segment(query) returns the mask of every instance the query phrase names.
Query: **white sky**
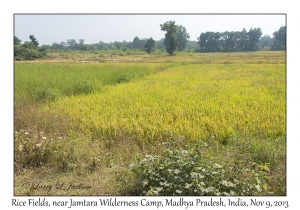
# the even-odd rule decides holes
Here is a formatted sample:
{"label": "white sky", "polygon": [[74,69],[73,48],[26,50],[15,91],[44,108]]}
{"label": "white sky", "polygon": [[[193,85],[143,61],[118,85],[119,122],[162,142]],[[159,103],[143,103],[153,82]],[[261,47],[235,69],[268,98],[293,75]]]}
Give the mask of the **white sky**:
{"label": "white sky", "polygon": [[264,36],[266,33],[272,37],[273,32],[277,31],[280,27],[286,25],[286,15],[282,14],[264,15],[213,15],[195,14],[159,15],[155,14],[145,15],[146,14],[134,15],[121,14],[113,15],[104,14],[92,15],[85,14],[65,15],[59,15],[55,14],[47,15],[39,14],[41,15],[15,14],[14,24],[15,28],[15,35],[23,41],[29,41],[29,35],[34,35],[38,41],[40,45],[45,44],[52,44],[54,41],[59,43],[68,39],[84,39],[86,44],[97,43],[100,41],[108,42],[113,41],[132,41],[136,35],[140,38],[151,38],[158,40],[164,37],[164,32],[160,30],[160,25],[167,21],[171,20],[175,21],[177,25],[181,25],[185,27],[190,35],[190,40],[196,41],[202,32],[212,31],[216,32],[233,31],[241,31],[244,27],[247,31],[251,28],[261,27]]}

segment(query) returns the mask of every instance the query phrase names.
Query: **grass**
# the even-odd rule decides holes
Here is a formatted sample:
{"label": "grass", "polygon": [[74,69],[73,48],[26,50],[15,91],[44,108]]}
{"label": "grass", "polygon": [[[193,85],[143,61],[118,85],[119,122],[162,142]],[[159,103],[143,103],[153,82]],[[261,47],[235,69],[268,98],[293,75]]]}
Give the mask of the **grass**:
{"label": "grass", "polygon": [[101,63],[96,64],[92,63],[86,65],[73,63],[15,63],[15,74],[14,81],[16,85],[15,88],[15,104],[35,101],[35,102],[48,100],[52,100],[64,96],[86,94],[102,91],[105,85],[113,85],[126,82],[147,75],[152,74],[161,69],[167,68],[169,64],[131,64],[129,63],[121,65],[110,63],[105,64]]}
{"label": "grass", "polygon": [[[205,54],[179,53],[175,56],[155,55],[146,55],[133,60],[135,55],[127,55],[114,63],[87,63],[83,64],[55,61],[16,62],[15,67],[15,140],[15,194],[44,195],[42,191],[31,191],[20,184],[28,180],[39,180],[44,183],[52,183],[56,180],[86,180],[85,184],[94,186],[90,190],[64,192],[63,195],[134,195],[137,193],[135,176],[128,166],[148,154],[161,155],[165,147],[161,143],[175,141],[181,146],[191,145],[200,139],[209,145],[203,151],[209,160],[222,164],[225,168],[234,167],[242,179],[241,171],[253,168],[252,163],[259,167],[267,167],[268,183],[259,195],[285,195],[286,109],[285,52],[264,52],[248,53],[209,53]],[[60,190],[48,192],[51,195],[62,195]],[[110,175],[101,180],[97,175],[106,173]],[[40,173],[45,174],[46,179],[41,180]],[[98,183],[96,187],[92,180]]]}

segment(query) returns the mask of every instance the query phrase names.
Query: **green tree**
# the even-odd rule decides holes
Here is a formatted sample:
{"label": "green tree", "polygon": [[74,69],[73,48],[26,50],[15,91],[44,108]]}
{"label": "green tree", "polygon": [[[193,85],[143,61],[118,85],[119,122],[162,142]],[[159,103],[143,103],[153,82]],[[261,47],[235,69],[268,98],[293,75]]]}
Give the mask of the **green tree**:
{"label": "green tree", "polygon": [[166,32],[164,42],[164,46],[166,47],[166,51],[171,55],[173,55],[174,51],[175,51],[179,44],[178,39],[176,35],[177,30],[177,26],[175,25],[175,21],[169,21],[162,24],[160,24],[161,30]]}
{"label": "green tree", "polygon": [[121,49],[122,45],[122,43],[118,41],[115,41],[114,44],[117,49]]}
{"label": "green tree", "polygon": [[228,52],[232,52],[236,50],[237,44],[237,37],[238,32],[230,31],[232,32],[230,32],[227,31],[222,34],[223,44],[223,51]]}
{"label": "green tree", "polygon": [[140,39],[136,36],[133,41],[132,43],[132,47],[136,49],[143,49],[145,45],[146,41],[146,39]]}
{"label": "green tree", "polygon": [[59,45],[59,48],[62,49],[66,49],[66,45],[67,46],[66,42],[62,41],[61,42]]}
{"label": "green tree", "polygon": [[178,48],[179,51],[183,51],[187,46],[188,40],[190,37],[191,36],[187,33],[186,28],[181,25],[179,25],[178,27],[177,25],[177,30],[176,35],[179,43]]}
{"label": "green tree", "polygon": [[248,49],[248,41],[249,39],[248,34],[245,28],[244,27],[242,31],[238,33],[237,40],[237,44],[239,52],[240,51],[247,51]]}
{"label": "green tree", "polygon": [[20,40],[17,36],[14,36],[14,45],[20,45],[22,41],[21,42],[21,38]]}
{"label": "green tree", "polygon": [[67,43],[68,48],[72,50],[76,50],[77,49],[77,45],[78,45],[76,40],[74,39],[68,39],[66,43]]}
{"label": "green tree", "polygon": [[89,49],[89,45],[85,44],[81,44],[83,45],[78,45],[80,46],[80,50],[83,51],[87,51]]}
{"label": "green tree", "polygon": [[32,43],[37,47],[38,47],[39,43],[38,42],[34,36],[35,35],[30,35],[29,37]]}
{"label": "green tree", "polygon": [[204,52],[207,51],[207,47],[206,45],[208,38],[208,34],[207,32],[205,33],[201,33],[199,37],[197,38],[200,49],[200,51]]}
{"label": "green tree", "polygon": [[146,51],[149,53],[155,52],[154,51],[156,45],[156,42],[154,41],[152,37],[146,41],[145,46],[144,46]]}
{"label": "green tree", "polygon": [[61,49],[60,48],[60,47],[59,43],[54,42],[53,44],[52,42],[51,48],[55,50]]}
{"label": "green tree", "polygon": [[79,39],[78,42],[79,45],[84,45],[84,39]]}
{"label": "green tree", "polygon": [[93,45],[89,45],[88,47],[89,51],[94,52],[96,52],[97,48],[94,44]]}
{"label": "green tree", "polygon": [[132,44],[133,48],[139,48],[139,38],[136,36],[134,39]]}
{"label": "green tree", "polygon": [[31,42],[25,41],[25,42],[22,46],[25,48],[32,49],[30,50],[35,50],[38,48]]}
{"label": "green tree", "polygon": [[273,50],[286,50],[286,26],[281,26],[279,30],[274,32],[273,34],[275,41],[273,46],[272,47]]}
{"label": "green tree", "polygon": [[204,52],[216,52],[221,51],[221,44],[220,40],[221,36],[219,32],[215,33],[216,32],[207,32],[205,33],[201,33],[199,38],[197,38],[199,41],[200,50]]}
{"label": "green tree", "polygon": [[263,50],[264,48],[265,47],[272,47],[272,46],[274,43],[274,38],[272,38],[268,35],[264,35],[264,36],[260,38],[259,43],[259,44],[262,48]]}
{"label": "green tree", "polygon": [[259,49],[260,47],[258,43],[259,43],[259,40],[262,34],[262,32],[260,28],[256,28],[252,29],[252,27],[248,32],[248,49],[246,50],[250,51],[254,51]]}
{"label": "green tree", "polygon": [[84,39],[79,39],[78,42],[77,48],[82,51],[87,51],[89,47],[87,44],[84,44]]}

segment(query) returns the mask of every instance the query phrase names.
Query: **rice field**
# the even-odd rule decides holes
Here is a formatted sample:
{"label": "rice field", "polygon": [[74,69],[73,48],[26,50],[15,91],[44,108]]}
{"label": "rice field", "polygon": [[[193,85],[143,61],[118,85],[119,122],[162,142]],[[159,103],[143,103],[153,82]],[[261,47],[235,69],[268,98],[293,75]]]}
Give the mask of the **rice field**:
{"label": "rice field", "polygon": [[141,80],[106,88],[101,94],[94,94],[76,97],[66,97],[48,105],[49,109],[64,113],[78,121],[87,129],[98,132],[108,138],[116,137],[118,133],[132,137],[138,142],[149,143],[163,140],[164,133],[171,132],[178,136],[183,136],[190,141],[205,136],[211,136],[224,143],[234,136],[250,136],[264,138],[276,138],[285,136],[285,65],[259,65],[255,64],[247,65],[236,64],[228,65],[208,65],[191,65],[172,68],[167,71],[141,79]]}
{"label": "rice field", "polygon": [[[180,139],[182,144],[187,144],[200,140],[207,142],[211,146],[207,151],[208,156],[225,164],[238,163],[241,159],[247,164],[251,162],[267,165],[270,169],[269,188],[278,195],[285,195],[286,115],[286,69],[284,52],[256,52],[254,53],[233,53],[179,54],[175,56],[158,56],[146,57],[141,60],[105,63],[88,63],[82,64],[57,62],[21,62],[15,64],[15,130],[29,130],[33,133],[45,132],[45,136],[51,140],[53,144],[73,152],[72,165],[80,165],[80,169],[93,165],[95,174],[105,171],[118,170],[123,174],[126,167],[138,156],[149,153],[160,153],[160,144],[170,141],[170,138]],[[108,194],[112,195],[127,194],[125,185],[120,186],[120,178],[113,176],[108,182],[123,192],[111,190],[103,193],[104,185],[99,191],[83,192],[89,194]],[[58,155],[64,151],[57,148],[57,153],[49,155],[48,166],[54,170]],[[38,135],[31,135],[34,142],[39,143]],[[15,143],[15,153],[22,152],[18,150],[19,143]],[[15,179],[22,180],[25,176],[18,175]],[[72,176],[79,168],[74,166]],[[21,188],[17,186],[18,192],[22,193]]]}

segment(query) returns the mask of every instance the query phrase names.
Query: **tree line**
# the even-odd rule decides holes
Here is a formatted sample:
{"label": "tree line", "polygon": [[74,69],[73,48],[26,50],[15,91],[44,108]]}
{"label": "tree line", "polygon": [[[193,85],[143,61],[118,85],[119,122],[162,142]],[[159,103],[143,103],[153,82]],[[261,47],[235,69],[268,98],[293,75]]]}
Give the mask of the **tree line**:
{"label": "tree line", "polygon": [[271,47],[272,50],[285,50],[286,28],[282,26],[278,31],[274,32],[274,36],[273,40],[268,34],[261,38],[262,32],[260,28],[251,29],[247,32],[245,28],[241,31],[233,31],[229,32],[227,31],[222,33],[216,32],[210,32],[202,33],[198,39],[201,52],[226,52],[249,51],[256,51],[267,46]]}
{"label": "tree line", "polygon": [[165,32],[165,37],[156,41],[151,37],[140,39],[137,35],[133,40],[128,42],[124,40],[121,42],[118,41],[107,43],[100,41],[94,44],[85,44],[83,39],[69,39],[59,43],[55,42],[50,45],[44,45],[40,46],[34,35],[29,35],[30,40],[21,45],[21,41],[18,37],[14,36],[14,52],[15,60],[30,60],[43,57],[46,53],[47,50],[71,50],[90,51],[94,52],[98,50],[121,50],[125,51],[130,50],[142,50],[152,54],[157,49],[163,51],[167,51],[168,54],[173,55],[175,51],[179,51],[210,52],[226,52],[249,51],[255,51],[268,46],[272,50],[285,50],[286,46],[286,27],[282,26],[279,30],[273,33],[273,38],[267,35],[262,37],[262,32],[260,28],[251,29],[247,32],[245,28],[242,31],[210,32],[201,33],[197,40],[199,41],[190,41],[190,36],[184,26],[180,25],[176,25],[175,21],[168,21],[160,25],[161,30]]}

